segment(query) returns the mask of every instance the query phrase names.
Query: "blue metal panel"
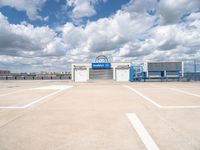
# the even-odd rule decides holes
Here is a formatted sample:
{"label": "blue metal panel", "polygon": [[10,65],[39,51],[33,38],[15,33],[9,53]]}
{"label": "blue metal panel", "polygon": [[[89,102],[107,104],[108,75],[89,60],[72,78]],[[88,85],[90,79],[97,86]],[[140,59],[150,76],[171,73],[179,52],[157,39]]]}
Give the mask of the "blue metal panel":
{"label": "blue metal panel", "polygon": [[111,63],[92,63],[92,69],[110,69],[111,67]]}
{"label": "blue metal panel", "polygon": [[145,80],[144,79],[143,72],[143,67],[141,66],[133,66],[133,64],[130,68],[130,82],[141,81]]}
{"label": "blue metal panel", "polygon": [[130,68],[130,82],[133,82],[134,80],[134,67],[132,65]]}

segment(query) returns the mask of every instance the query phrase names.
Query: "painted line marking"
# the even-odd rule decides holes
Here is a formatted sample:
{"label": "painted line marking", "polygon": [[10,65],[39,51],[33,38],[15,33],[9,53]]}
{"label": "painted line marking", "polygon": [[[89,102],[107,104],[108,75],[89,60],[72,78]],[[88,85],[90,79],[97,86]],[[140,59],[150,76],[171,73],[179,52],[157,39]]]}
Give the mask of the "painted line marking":
{"label": "painted line marking", "polygon": [[69,89],[73,87],[74,86],[65,86],[65,89],[64,87],[59,90],[47,95],[40,98],[34,101],[23,106],[0,106],[0,108],[7,109],[22,109],[27,108],[45,99],[56,94],[61,92],[67,89]]}
{"label": "painted line marking", "polygon": [[[200,95],[189,92],[184,90],[178,89],[176,87],[169,85],[172,87],[164,87],[164,88],[169,89],[175,91],[186,94],[187,95],[198,97],[200,97]],[[159,85],[155,85],[151,84],[152,85],[150,86],[159,87],[163,88],[163,86]]]}
{"label": "painted line marking", "polygon": [[23,109],[23,106],[0,106],[0,109]]}
{"label": "painted line marking", "polygon": [[199,87],[200,87],[200,86],[196,86],[194,85],[195,86],[191,85],[182,85],[186,87],[182,87],[184,88],[191,88],[200,89]]}
{"label": "painted line marking", "polygon": [[23,115],[24,117],[24,113],[23,113],[19,115],[18,115],[15,117],[11,119],[4,123],[5,124],[0,125],[0,128],[2,128],[6,126],[12,122],[13,122],[18,119],[22,117]]}
{"label": "painted line marking", "polygon": [[124,87],[125,87],[131,90],[140,96],[154,105],[159,108],[163,107],[151,99],[140,92],[133,88],[129,86],[124,85]]}
{"label": "painted line marking", "polygon": [[4,94],[0,94],[0,98],[1,97],[13,94],[18,93],[19,93],[29,90],[57,90],[66,89],[66,88],[71,86],[59,85],[50,85],[52,86],[48,86],[33,88],[20,90],[16,90],[12,92]]}
{"label": "painted line marking", "polygon": [[200,95],[196,94],[183,90],[172,88],[168,88],[168,89],[182,93],[188,95],[198,97],[200,97]]}
{"label": "painted line marking", "polygon": [[148,97],[143,94],[135,89],[129,86],[125,85],[124,86],[124,87],[129,89],[133,91],[144,99],[148,101],[154,105],[155,106],[159,108],[159,109],[163,108],[161,109],[199,109],[200,108],[199,104],[198,106],[169,106],[171,105],[167,106],[164,106],[157,103],[155,101]]}
{"label": "painted line marking", "polygon": [[1,97],[13,94],[23,92],[27,90],[28,89],[23,89],[25,90],[17,90],[9,93],[3,94],[0,95],[0,97]]}
{"label": "painted line marking", "polygon": [[200,107],[200,106],[161,106],[161,108],[166,109],[199,109]]}
{"label": "painted line marking", "polygon": [[47,86],[35,88],[31,89],[34,90],[59,90],[66,89],[70,87],[72,87],[72,86],[58,85],[50,85],[52,86]]}
{"label": "painted line marking", "polygon": [[59,90],[57,91],[52,93],[38,99],[28,104],[23,106],[22,108],[26,108],[39,102],[49,97],[54,95],[63,91],[64,90]]}
{"label": "painted line marking", "polygon": [[136,115],[137,114],[132,113],[128,113],[126,114],[131,124],[135,129],[140,138],[144,144],[146,146],[147,150],[159,150],[158,146],[156,144],[148,132],[144,127],[140,120],[139,119]]}

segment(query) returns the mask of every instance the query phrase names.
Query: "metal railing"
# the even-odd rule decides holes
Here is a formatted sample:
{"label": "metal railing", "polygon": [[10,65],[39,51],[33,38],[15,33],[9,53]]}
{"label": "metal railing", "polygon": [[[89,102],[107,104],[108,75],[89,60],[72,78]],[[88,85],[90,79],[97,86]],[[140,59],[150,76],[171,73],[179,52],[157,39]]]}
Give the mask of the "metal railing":
{"label": "metal railing", "polygon": [[186,72],[188,73],[184,73],[184,78],[186,78],[188,82],[189,81],[200,81],[200,72]]}
{"label": "metal railing", "polygon": [[69,80],[71,79],[71,75],[67,75],[51,76],[46,77],[48,76],[38,76],[40,77],[32,75],[27,76],[23,76],[19,75],[18,76],[8,75],[1,75],[0,78],[0,80]]}

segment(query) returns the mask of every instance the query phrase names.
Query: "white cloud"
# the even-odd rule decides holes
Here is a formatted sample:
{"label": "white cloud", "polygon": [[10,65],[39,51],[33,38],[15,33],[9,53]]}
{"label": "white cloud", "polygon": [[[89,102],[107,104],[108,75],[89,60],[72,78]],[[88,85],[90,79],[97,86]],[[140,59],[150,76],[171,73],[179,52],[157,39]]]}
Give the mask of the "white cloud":
{"label": "white cloud", "polygon": [[42,19],[41,16],[38,15],[38,11],[40,10],[42,6],[46,1],[47,0],[30,0],[32,1],[28,0],[0,0],[0,7],[7,6],[14,8],[19,11],[26,11],[26,13],[29,18],[29,19],[34,20],[38,19]]}
{"label": "white cloud", "polygon": [[60,38],[57,37],[52,40],[54,41],[49,42],[46,46],[46,48],[44,48],[44,54],[47,55],[60,56],[65,55],[65,47],[66,47],[65,45]]}
{"label": "white cloud", "polygon": [[7,19],[9,19],[0,12],[0,20],[1,22],[0,23],[3,24],[7,24],[8,23]]}
{"label": "white cloud", "polygon": [[193,13],[190,15],[185,17],[186,21],[185,22],[168,25],[163,24],[159,25],[153,27],[158,16],[159,15],[149,15],[149,13],[145,11],[134,11],[130,9],[132,7],[124,6],[123,10],[119,10],[116,14],[112,16],[107,18],[103,18],[93,22],[89,22],[86,26],[75,26],[70,23],[65,24],[63,28],[63,41],[67,44],[69,49],[68,53],[71,57],[73,61],[80,61],[75,57],[79,54],[81,60],[85,60],[90,61],[97,55],[102,54],[112,55],[113,60],[118,60],[128,61],[135,60],[142,62],[148,60],[183,60],[189,58],[188,54],[198,54],[196,55],[190,56],[191,60],[194,57],[200,57],[198,53],[198,49],[200,45],[198,41],[200,33],[200,26],[198,16],[200,15],[197,13]]}
{"label": "white cloud", "polygon": [[54,70],[56,71],[67,70],[67,66],[69,68],[68,60],[70,56],[66,56],[66,46],[61,37],[59,37],[57,33],[52,29],[46,26],[40,27],[35,27],[25,22],[21,24],[10,24],[5,16],[0,13],[0,52],[0,69],[8,69],[19,72],[22,71],[38,71],[45,70],[49,71]]}
{"label": "white cloud", "polygon": [[144,13],[148,13],[156,11],[158,2],[158,0],[130,0],[129,3],[125,4],[122,8],[123,9],[126,11],[131,12]]}
{"label": "white cloud", "polygon": [[158,11],[159,15],[161,15],[163,23],[166,24],[178,23],[183,15],[190,13],[196,10],[200,7],[200,1],[198,0],[175,0],[177,1],[171,0],[161,0],[159,4]]}
{"label": "white cloud", "polygon": [[47,16],[42,19],[47,22],[48,20],[49,22],[49,16]]}
{"label": "white cloud", "polygon": [[200,19],[200,13],[198,12],[190,14],[187,18],[187,21],[191,21],[190,22],[198,20],[196,21],[199,21]]}
{"label": "white cloud", "polygon": [[161,19],[161,23],[164,24],[175,24],[179,22],[184,15],[192,13],[193,11],[197,11],[199,9],[200,5],[200,1],[198,0],[156,0],[130,0],[130,2],[122,7],[122,8],[131,13],[134,12],[136,12],[141,14],[143,13],[147,13],[151,15],[155,15]]}
{"label": "white cloud", "polygon": [[66,44],[67,44],[69,49],[71,49],[71,54],[74,55],[86,53],[90,52],[91,53],[98,53],[115,50],[116,51],[120,49],[125,44],[131,42],[135,40],[145,33],[149,28],[150,25],[154,23],[154,17],[151,17],[147,15],[142,15],[134,13],[132,14],[122,11],[118,11],[114,16],[107,18],[99,19],[98,21],[94,22],[90,22],[84,27],[79,26],[77,27],[70,23],[65,24],[63,28],[63,39]]}
{"label": "white cloud", "polygon": [[55,31],[46,26],[40,27],[35,27],[27,23],[20,24],[16,25],[12,24],[9,24],[6,17],[4,17],[0,12],[0,29],[1,27],[0,34],[0,46],[1,44],[0,50],[0,54],[4,55],[24,57],[29,57],[42,56],[51,55],[60,56],[64,54],[65,54],[65,45],[62,41],[62,40],[55,32]]}
{"label": "white cloud", "polygon": [[[200,35],[200,27],[199,29],[200,22],[196,20],[195,20],[191,22],[186,22],[174,25],[171,25],[159,26],[151,30],[150,35],[151,33],[151,37],[149,40],[149,46],[152,50],[152,54],[145,56],[145,60],[147,56],[149,60],[185,60],[200,59],[200,53],[199,55],[200,45],[199,41]],[[194,25],[194,22],[199,22],[199,23]]]}
{"label": "white cloud", "polygon": [[95,5],[99,3],[100,2],[105,2],[108,0],[66,0],[67,4],[67,6],[72,8],[71,17],[74,19],[78,19],[84,17],[90,17],[96,14]]}
{"label": "white cloud", "polygon": [[[5,16],[0,13],[0,41],[0,64],[6,64],[5,58],[10,61],[10,64],[14,64],[30,66],[37,68],[57,68],[64,69],[72,62],[91,62],[97,55],[102,54],[108,55],[115,61],[126,61],[143,62],[148,60],[153,61],[175,60],[200,59],[200,45],[199,41],[200,37],[200,12],[193,11],[198,7],[193,6],[194,2],[197,6],[198,1],[193,1],[187,9],[177,5],[169,10],[169,3],[164,6],[164,2],[159,4],[154,0],[148,2],[153,2],[142,6],[138,0],[136,0],[129,3],[113,15],[106,18],[102,18],[96,21],[89,22],[85,25],[75,25],[69,22],[59,28],[59,35],[57,31],[45,26],[41,27],[35,27],[25,22],[17,25],[10,24]],[[171,11],[176,15],[168,21],[168,18],[171,14],[167,15],[167,11]],[[180,21],[180,17],[187,12],[191,12],[182,19],[185,21]],[[74,9],[76,7],[74,1],[68,4]],[[157,11],[155,15],[149,13],[155,9]],[[179,0],[177,3],[182,4],[183,0]],[[173,9],[176,9],[180,11],[173,12]],[[96,3],[92,3],[93,7]]]}

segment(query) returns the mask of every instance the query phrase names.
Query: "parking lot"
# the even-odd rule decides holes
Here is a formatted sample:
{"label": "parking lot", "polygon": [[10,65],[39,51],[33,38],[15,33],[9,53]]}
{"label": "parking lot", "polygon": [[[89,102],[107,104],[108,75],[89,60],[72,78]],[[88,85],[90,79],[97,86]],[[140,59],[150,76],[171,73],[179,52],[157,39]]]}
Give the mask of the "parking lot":
{"label": "parking lot", "polygon": [[163,150],[200,150],[200,82],[138,82],[132,83],[126,82],[104,81],[93,81],[85,83],[76,83],[69,81],[38,81],[13,81],[0,81],[0,149],[3,150],[144,150],[142,149],[154,150],[158,149]]}

